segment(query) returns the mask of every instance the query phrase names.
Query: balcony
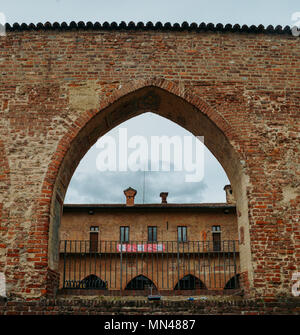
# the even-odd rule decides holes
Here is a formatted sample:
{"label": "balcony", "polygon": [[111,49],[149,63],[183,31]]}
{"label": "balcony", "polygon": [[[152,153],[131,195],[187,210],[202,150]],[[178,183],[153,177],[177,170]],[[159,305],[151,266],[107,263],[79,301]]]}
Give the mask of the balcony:
{"label": "balcony", "polygon": [[159,241],[155,242],[141,241],[132,241],[125,243],[118,241],[91,241],[65,240],[60,242],[60,265],[61,281],[60,286],[64,291],[75,292],[74,290],[94,292],[93,294],[138,294],[146,295],[152,292],[159,292],[165,294],[189,294],[202,291],[214,291],[238,289],[239,285],[239,260],[238,241],[232,240],[216,241],[190,241],[186,242],[170,241]]}
{"label": "balcony", "polygon": [[100,241],[78,240],[60,240],[60,253],[78,253],[82,254],[89,253],[98,253],[102,254],[113,253],[136,253],[140,254],[159,253],[163,254],[180,252],[185,253],[237,253],[239,250],[238,240],[208,241],[189,241],[185,242],[171,241],[158,241],[154,242],[144,241],[132,241],[128,242],[112,241]]}

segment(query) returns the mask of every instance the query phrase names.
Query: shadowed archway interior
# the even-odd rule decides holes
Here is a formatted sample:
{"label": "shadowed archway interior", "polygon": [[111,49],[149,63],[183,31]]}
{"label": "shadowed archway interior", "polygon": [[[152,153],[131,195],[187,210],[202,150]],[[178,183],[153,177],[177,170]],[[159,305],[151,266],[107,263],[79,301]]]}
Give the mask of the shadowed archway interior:
{"label": "shadowed archway interior", "polygon": [[141,275],[134,277],[127,285],[126,284],[125,290],[143,290],[150,289],[157,290],[156,286],[155,285],[150,279],[145,276]]}
{"label": "shadowed archway interior", "polygon": [[204,283],[198,278],[191,274],[187,274],[189,275],[185,275],[184,277],[180,279],[178,283],[175,285],[174,290],[189,290],[202,289],[206,289],[206,287]]}
{"label": "shadowed archway interior", "polygon": [[228,280],[224,288],[225,289],[238,289],[240,286],[240,276],[241,275],[237,274],[236,275],[232,277],[232,278]]}

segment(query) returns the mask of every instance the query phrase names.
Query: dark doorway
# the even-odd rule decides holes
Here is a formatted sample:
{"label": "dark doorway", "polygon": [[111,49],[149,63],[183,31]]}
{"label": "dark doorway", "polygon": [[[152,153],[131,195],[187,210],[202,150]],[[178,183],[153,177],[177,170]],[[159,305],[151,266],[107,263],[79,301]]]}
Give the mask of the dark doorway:
{"label": "dark doorway", "polygon": [[240,275],[238,274],[234,276],[233,276],[226,284],[224,288],[225,289],[239,289],[240,287],[240,279],[239,281]]}
{"label": "dark doorway", "polygon": [[204,283],[199,279],[196,277],[192,275],[186,275],[177,283],[174,289],[175,290],[189,290],[202,289],[206,289],[206,287]]}
{"label": "dark doorway", "polygon": [[101,279],[95,275],[89,275],[81,281],[81,288],[90,289],[97,289],[106,290],[107,288],[107,283],[106,283]]}
{"label": "dark doorway", "polygon": [[220,226],[213,226],[212,229],[213,247],[213,251],[221,251],[221,230]]}
{"label": "dark doorway", "polygon": [[93,227],[90,227],[90,252],[97,252],[98,250],[98,243],[99,227],[95,226],[91,226]]}
{"label": "dark doorway", "polygon": [[156,287],[152,281],[146,277],[142,275],[139,275],[131,280],[127,285],[125,289],[126,290],[145,290],[152,287],[155,291],[156,289]]}

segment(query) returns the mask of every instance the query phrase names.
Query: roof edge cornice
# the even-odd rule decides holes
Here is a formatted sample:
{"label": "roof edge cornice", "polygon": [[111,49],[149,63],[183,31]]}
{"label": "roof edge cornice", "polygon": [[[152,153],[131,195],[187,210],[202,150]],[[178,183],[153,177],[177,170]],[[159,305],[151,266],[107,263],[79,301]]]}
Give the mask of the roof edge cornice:
{"label": "roof edge cornice", "polygon": [[78,22],[73,21],[68,24],[66,22],[58,23],[59,22],[49,23],[51,22],[33,24],[33,23],[28,24],[24,23],[21,24],[17,23],[12,24],[6,23],[5,26],[6,31],[46,31],[52,30],[63,31],[86,30],[119,31],[177,31],[190,31],[201,32],[205,31],[212,32],[218,32],[253,33],[260,34],[258,33],[271,34],[285,34],[292,35],[292,28],[289,26],[282,27],[281,25],[274,26],[270,25],[266,27],[262,25],[250,25],[252,26],[235,24],[236,25],[228,24],[224,25],[220,23],[216,24],[210,23],[207,24],[203,22],[201,24],[184,22],[182,24],[176,23],[172,24],[168,22],[163,24],[164,23],[158,22],[154,23],[150,22],[145,23],[141,22],[136,23],[132,22],[127,23],[123,21],[119,24],[115,22],[110,23],[106,22],[102,23],[97,22],[93,23],[90,21],[86,23],[82,21]]}

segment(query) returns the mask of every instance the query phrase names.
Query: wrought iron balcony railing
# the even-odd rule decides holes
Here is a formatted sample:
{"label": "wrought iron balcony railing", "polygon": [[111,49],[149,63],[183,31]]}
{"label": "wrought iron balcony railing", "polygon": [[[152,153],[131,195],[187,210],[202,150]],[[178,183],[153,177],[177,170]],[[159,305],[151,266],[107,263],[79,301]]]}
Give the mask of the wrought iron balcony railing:
{"label": "wrought iron balcony railing", "polygon": [[237,288],[238,284],[239,263],[238,242],[233,240],[221,241],[190,241],[186,242],[170,241],[159,241],[155,242],[141,241],[131,241],[127,243],[116,241],[69,241],[61,241],[60,248],[61,287],[67,289],[94,289],[105,291],[142,291],[150,288],[158,291],[162,290],[176,292],[183,290],[194,290],[199,289],[203,290]]}
{"label": "wrought iron balcony railing", "polygon": [[239,250],[238,240],[206,241],[189,241],[185,242],[173,241],[157,241],[153,242],[145,241],[131,241],[127,242],[113,241],[65,240],[60,240],[60,253],[102,253],[100,254],[109,253],[165,253],[178,253],[176,252],[195,253],[220,252],[232,252],[237,253]]}

